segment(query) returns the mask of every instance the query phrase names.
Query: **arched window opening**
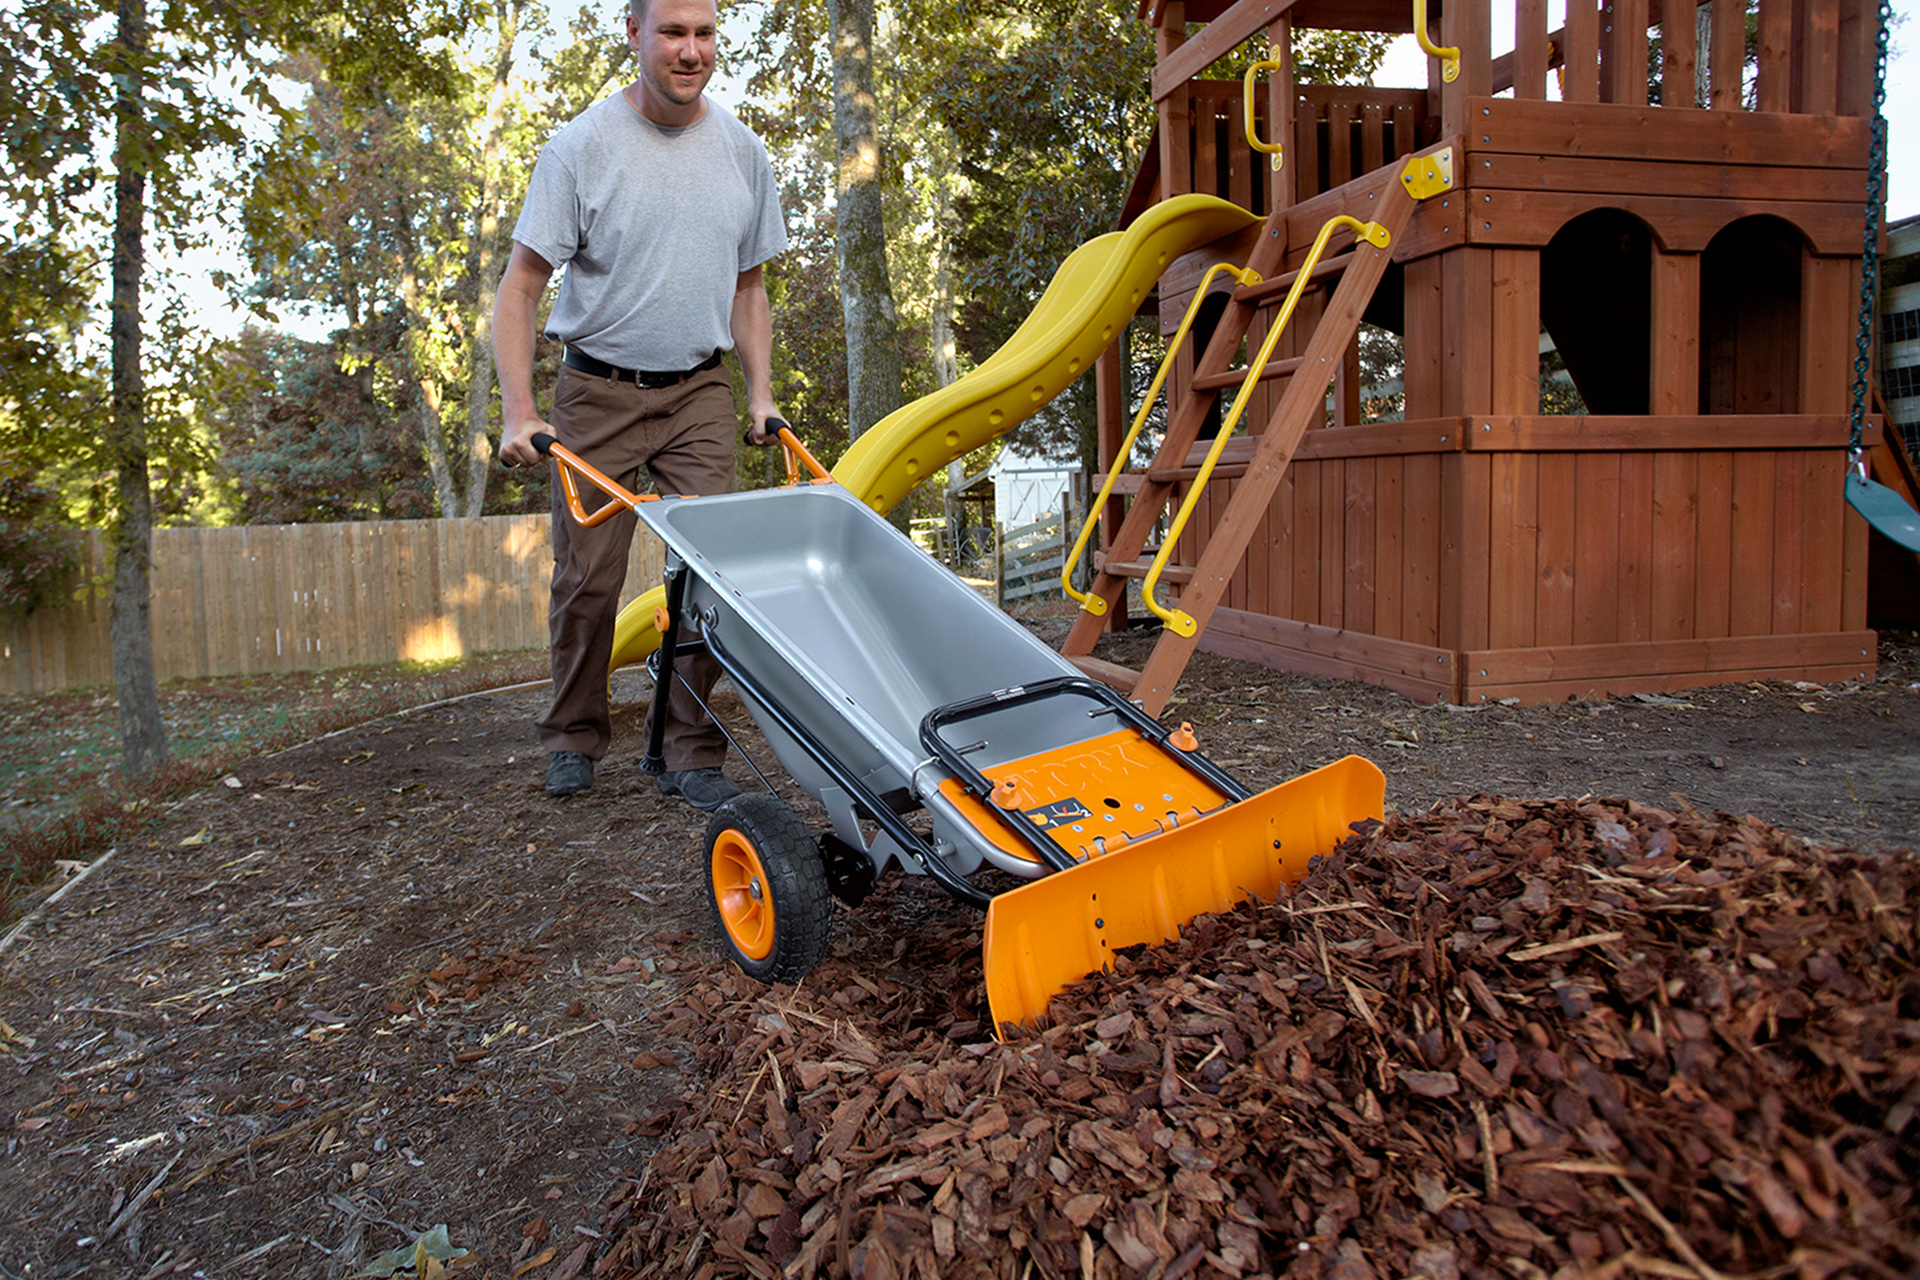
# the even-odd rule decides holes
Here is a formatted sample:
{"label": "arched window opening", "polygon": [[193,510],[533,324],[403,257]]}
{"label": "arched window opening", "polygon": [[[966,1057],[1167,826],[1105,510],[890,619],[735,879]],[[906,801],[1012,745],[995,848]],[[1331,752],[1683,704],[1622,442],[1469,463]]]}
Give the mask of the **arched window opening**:
{"label": "arched window opening", "polygon": [[1631,214],[1615,209],[1597,209],[1571,220],[1556,233],[1541,255],[1541,323],[1588,413],[1606,415],[1646,415],[1650,408],[1652,235],[1646,224]]}
{"label": "arched window opening", "polygon": [[1710,414],[1782,414],[1799,412],[1803,235],[1788,222],[1768,215],[1737,219],[1714,236],[1701,256],[1700,412]]}

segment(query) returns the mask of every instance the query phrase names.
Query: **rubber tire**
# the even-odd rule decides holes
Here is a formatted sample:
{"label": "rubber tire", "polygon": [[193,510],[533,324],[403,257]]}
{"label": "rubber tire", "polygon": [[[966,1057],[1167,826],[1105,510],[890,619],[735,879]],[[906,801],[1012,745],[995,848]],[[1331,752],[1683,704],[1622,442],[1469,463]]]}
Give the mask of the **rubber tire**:
{"label": "rubber tire", "polygon": [[[792,983],[805,977],[825,958],[830,938],[832,903],[827,876],[817,845],[805,825],[789,806],[767,792],[750,792],[727,801],[712,815],[706,832],[708,899],[720,943],[745,973],[763,983]],[[761,896],[751,902],[740,897],[746,878],[760,881]],[[743,950],[742,937],[752,939],[752,945]],[[765,938],[770,923],[771,942]]]}

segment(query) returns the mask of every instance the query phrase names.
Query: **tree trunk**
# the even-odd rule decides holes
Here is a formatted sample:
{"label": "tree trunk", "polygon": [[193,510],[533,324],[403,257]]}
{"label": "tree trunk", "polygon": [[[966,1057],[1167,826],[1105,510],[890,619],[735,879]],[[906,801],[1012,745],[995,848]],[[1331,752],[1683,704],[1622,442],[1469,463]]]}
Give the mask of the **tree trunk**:
{"label": "tree trunk", "polygon": [[437,510],[440,518],[454,518],[459,512],[459,504],[442,429],[442,397],[439,381],[422,371],[423,361],[412,361],[414,367],[413,380],[419,423],[426,445],[430,473],[436,496]]}
{"label": "tree trunk", "polygon": [[[374,391],[374,365],[371,360],[361,359],[353,363],[352,380],[358,396],[357,435],[359,465],[364,476],[376,474],[380,467],[379,418]],[[357,285],[349,278],[344,281],[344,307],[348,321],[346,335],[361,335],[362,319]],[[333,241],[333,252],[337,264],[351,261],[358,251],[357,245],[343,238]],[[334,360],[340,361],[344,351],[336,345]],[[379,514],[385,516],[384,485]],[[361,340],[351,336],[347,341],[349,345]],[[339,345],[340,337],[336,334],[333,341]]]}
{"label": "tree trunk", "polygon": [[[930,318],[930,343],[937,386],[943,389],[959,379],[954,331],[951,280],[951,243],[944,229],[948,224],[949,203],[946,184],[942,183],[938,189],[935,212],[934,286]],[[965,502],[953,502],[951,494],[965,479],[965,459],[963,455],[948,464],[943,509],[955,568],[963,567],[967,527]]]}
{"label": "tree trunk", "polygon": [[498,32],[492,89],[489,96],[481,148],[482,190],[476,214],[470,268],[477,282],[472,335],[468,350],[469,380],[467,398],[468,427],[467,472],[459,514],[471,518],[482,514],[493,453],[489,420],[495,378],[492,357],[491,317],[500,273],[501,173],[505,111],[509,95],[513,49],[525,0],[500,0],[497,11]]}
{"label": "tree trunk", "polygon": [[[405,348],[408,380],[412,385],[439,517],[451,518],[460,513],[442,422],[440,382],[432,373],[428,336],[431,320],[426,312],[422,287],[413,264],[415,248],[409,235],[402,244],[408,258],[401,277],[401,292],[406,321]],[[401,221],[404,226],[408,213],[402,206]]]}
{"label": "tree trunk", "polygon": [[[951,243],[943,229],[936,233],[934,252],[934,289],[930,320],[930,342],[937,386],[944,389],[959,379],[953,319],[953,302],[951,282]],[[950,204],[944,186],[939,193],[935,213],[937,227],[945,228]]]}
{"label": "tree trunk", "polygon": [[150,611],[152,507],[144,411],[140,305],[148,161],[143,144],[143,89],[148,38],[145,0],[118,0],[117,37],[123,64],[115,76],[116,170],[110,320],[111,398],[108,444],[117,472],[120,510],[115,539],[115,567],[110,618],[110,635],[123,745],[122,771],[133,781],[143,780],[165,763],[168,748],[155,677]]}
{"label": "tree trunk", "polygon": [[834,126],[837,158],[836,201],[836,242],[848,356],[849,439],[855,439],[901,404],[902,379],[897,316],[887,263],[887,242],[882,211],[882,164],[872,54],[874,15],[872,0],[827,0],[834,81]]}

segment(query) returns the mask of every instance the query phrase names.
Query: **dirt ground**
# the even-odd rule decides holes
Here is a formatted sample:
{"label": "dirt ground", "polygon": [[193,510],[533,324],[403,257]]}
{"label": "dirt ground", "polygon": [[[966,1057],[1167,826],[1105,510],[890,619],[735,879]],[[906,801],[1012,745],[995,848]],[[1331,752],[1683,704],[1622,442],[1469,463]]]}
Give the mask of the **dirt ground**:
{"label": "dirt ground", "polygon": [[[632,670],[616,676],[617,743],[592,792],[560,803],[545,797],[530,721],[545,699],[542,687],[477,696],[377,721],[256,762],[176,807],[139,845],[124,847],[27,919],[0,955],[0,1115],[0,1276],[350,1276],[442,1224],[474,1276],[549,1276],[597,1232],[603,1199],[642,1170],[672,1100],[700,1088],[687,1047],[661,1032],[662,1014],[693,979],[717,972],[698,860],[705,817],[658,794],[638,765],[646,677]],[[1476,709],[1421,705],[1381,690],[1200,657],[1165,717],[1192,721],[1204,751],[1249,783],[1266,784],[1356,751],[1387,771],[1389,807],[1405,813],[1465,795],[1616,797],[1754,815],[1816,843],[1875,850],[1920,841],[1920,643],[1904,634],[1884,637],[1879,679],[1855,686],[1735,685],[1673,696]],[[917,881],[899,883],[836,922],[835,954],[910,967],[913,922],[962,910]],[[1148,636],[1109,640],[1100,655],[1137,666]],[[1035,624],[1056,642],[1064,624]]]}

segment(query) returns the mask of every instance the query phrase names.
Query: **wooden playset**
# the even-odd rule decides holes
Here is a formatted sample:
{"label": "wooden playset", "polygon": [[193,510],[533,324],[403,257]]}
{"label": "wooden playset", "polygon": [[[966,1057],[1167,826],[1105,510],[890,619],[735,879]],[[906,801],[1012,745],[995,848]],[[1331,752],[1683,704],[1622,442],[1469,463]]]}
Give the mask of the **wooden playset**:
{"label": "wooden playset", "polygon": [[[1879,13],[1869,0],[1757,0],[1757,19],[1737,0],[1665,12],[1659,0],[1570,0],[1556,30],[1544,0],[1519,0],[1510,50],[1495,58],[1488,0],[1448,0],[1444,9],[1384,0],[1143,0],[1142,16],[1157,32],[1157,136],[1121,222],[1176,194],[1213,193],[1265,218],[1242,235],[1170,263],[1158,291],[1162,334],[1193,329],[1170,360],[1164,441],[1147,469],[1122,474],[1101,516],[1105,555],[1064,652],[1157,714],[1197,646],[1294,670],[1367,680],[1422,698],[1462,703],[1669,690],[1749,679],[1850,680],[1875,671],[1877,637],[1868,624],[1869,529],[1844,499]],[[1428,90],[1296,84],[1293,37],[1312,27],[1418,33],[1431,54]],[[1168,544],[1155,591],[1178,596],[1151,658],[1138,673],[1090,657],[1096,636],[1125,616],[1128,581],[1148,575],[1158,540]],[[1397,417],[1362,400],[1361,324],[1403,355]],[[1117,349],[1098,364],[1103,455],[1115,457],[1130,416]],[[1542,350],[1558,351],[1584,411],[1542,404]],[[1252,42],[1266,54],[1241,82],[1205,78],[1210,66]],[[1895,464],[1875,420],[1865,437],[1883,482]],[[1192,516],[1169,537],[1170,515],[1185,505]]]}

